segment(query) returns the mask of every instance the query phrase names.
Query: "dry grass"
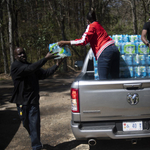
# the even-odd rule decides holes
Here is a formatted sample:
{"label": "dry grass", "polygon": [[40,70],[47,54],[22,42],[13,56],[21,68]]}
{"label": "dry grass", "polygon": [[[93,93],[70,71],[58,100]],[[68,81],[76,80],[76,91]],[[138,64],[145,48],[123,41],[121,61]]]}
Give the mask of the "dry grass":
{"label": "dry grass", "polygon": [[2,73],[0,75],[0,80],[11,80],[11,78],[10,74],[6,74]]}

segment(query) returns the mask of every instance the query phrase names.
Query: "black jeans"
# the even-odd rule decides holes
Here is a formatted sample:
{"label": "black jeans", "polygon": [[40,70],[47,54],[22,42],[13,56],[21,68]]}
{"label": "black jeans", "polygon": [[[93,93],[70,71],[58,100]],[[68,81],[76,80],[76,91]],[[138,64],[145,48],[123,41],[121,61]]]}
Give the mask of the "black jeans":
{"label": "black jeans", "polygon": [[120,57],[120,53],[118,49],[115,45],[111,45],[106,48],[105,49],[101,54],[98,59],[98,70],[99,78],[100,80],[107,79],[110,77],[112,79],[120,78],[119,77],[119,69]]}
{"label": "black jeans", "polygon": [[33,150],[37,150],[42,148],[42,145],[40,141],[40,114],[39,105],[26,105],[28,106],[23,105],[22,107],[19,105],[17,105],[18,113],[22,122],[23,122],[23,126],[25,127],[29,134],[31,139],[32,144],[32,148]]}

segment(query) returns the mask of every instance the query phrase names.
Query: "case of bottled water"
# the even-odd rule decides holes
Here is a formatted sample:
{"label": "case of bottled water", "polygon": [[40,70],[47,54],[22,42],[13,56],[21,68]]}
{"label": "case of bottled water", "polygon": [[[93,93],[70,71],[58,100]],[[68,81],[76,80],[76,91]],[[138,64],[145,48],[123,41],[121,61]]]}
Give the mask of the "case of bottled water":
{"label": "case of bottled water", "polygon": [[60,56],[54,59],[58,59],[71,56],[71,52],[69,48],[68,47],[68,46],[61,47],[57,45],[59,44],[55,43],[51,43],[53,44],[49,44],[49,51],[52,51],[53,53],[58,52],[58,54],[56,55]]}

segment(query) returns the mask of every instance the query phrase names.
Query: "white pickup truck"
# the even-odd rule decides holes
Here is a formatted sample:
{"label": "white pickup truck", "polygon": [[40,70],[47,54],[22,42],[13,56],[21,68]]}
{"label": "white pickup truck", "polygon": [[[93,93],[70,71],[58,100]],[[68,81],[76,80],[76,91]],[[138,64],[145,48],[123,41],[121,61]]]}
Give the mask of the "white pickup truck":
{"label": "white pickup truck", "polygon": [[72,115],[71,126],[73,134],[77,140],[88,140],[89,145],[96,145],[96,140],[103,139],[130,139],[134,142],[140,138],[150,137],[150,76],[140,77],[135,77],[131,76],[121,77],[121,75],[119,79],[95,80],[94,76],[93,55],[92,49],[89,51],[84,62],[82,70],[80,74],[71,85],[71,93]]}

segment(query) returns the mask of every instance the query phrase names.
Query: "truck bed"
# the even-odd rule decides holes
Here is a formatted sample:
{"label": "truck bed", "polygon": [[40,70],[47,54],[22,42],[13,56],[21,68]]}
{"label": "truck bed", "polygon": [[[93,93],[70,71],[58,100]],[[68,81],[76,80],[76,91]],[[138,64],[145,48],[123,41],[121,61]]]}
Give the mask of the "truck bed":
{"label": "truck bed", "polygon": [[[94,75],[92,57],[89,52],[86,59],[81,73],[72,84],[71,89],[77,91],[77,104],[78,108],[77,112],[72,111],[72,119],[71,124],[73,133],[77,139],[87,139],[92,137],[97,139],[102,138],[122,139],[131,138],[136,138],[149,137],[150,135],[150,81],[149,77],[139,78],[130,78],[132,77],[115,79],[101,80],[95,80]],[[74,99],[71,100],[74,101]]]}

